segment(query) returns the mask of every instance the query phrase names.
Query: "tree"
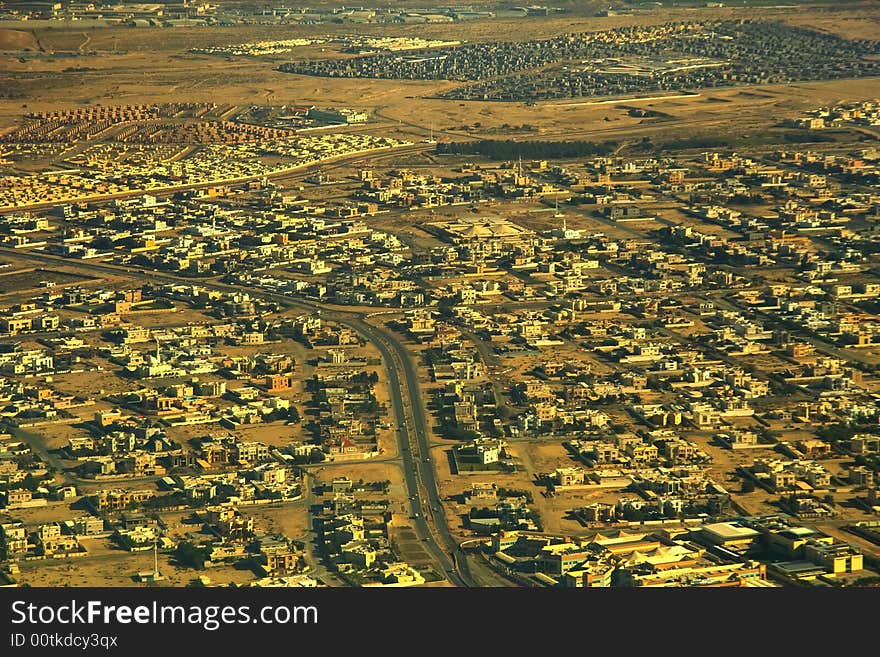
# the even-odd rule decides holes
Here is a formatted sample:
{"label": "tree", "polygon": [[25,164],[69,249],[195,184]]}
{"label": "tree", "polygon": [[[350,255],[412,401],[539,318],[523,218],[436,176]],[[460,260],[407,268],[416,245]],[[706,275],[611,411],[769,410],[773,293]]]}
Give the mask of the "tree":
{"label": "tree", "polygon": [[187,541],[182,541],[178,546],[174,553],[176,560],[182,565],[193,568],[197,570],[203,570],[205,564],[209,559],[211,551],[209,547],[205,546],[197,546]]}
{"label": "tree", "polygon": [[539,159],[550,158],[570,158],[595,155],[603,155],[612,152],[616,146],[613,142],[561,141],[527,141],[521,142],[510,140],[481,140],[468,142],[449,142],[437,144],[437,153],[462,154],[479,154],[497,160],[512,160],[522,157]]}
{"label": "tree", "polygon": [[844,424],[836,424],[820,428],[816,433],[819,438],[828,442],[835,442],[852,438],[858,431],[856,428],[850,427]]}

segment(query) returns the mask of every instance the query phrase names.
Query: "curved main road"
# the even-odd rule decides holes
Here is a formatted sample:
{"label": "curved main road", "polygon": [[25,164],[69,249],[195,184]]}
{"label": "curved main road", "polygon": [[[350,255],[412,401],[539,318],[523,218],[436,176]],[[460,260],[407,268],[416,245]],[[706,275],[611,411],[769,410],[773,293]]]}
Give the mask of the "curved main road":
{"label": "curved main road", "polygon": [[[417,533],[422,538],[427,538],[431,550],[440,561],[451,580],[459,586],[477,586],[471,576],[465,554],[449,530],[443,511],[434,469],[429,459],[430,450],[429,427],[420,398],[417,373],[406,351],[396,338],[369,324],[361,316],[354,319],[336,319],[352,328],[376,345],[387,365],[389,382],[398,428],[402,429],[399,446],[404,465],[404,475],[410,496],[410,507],[413,514]],[[431,534],[431,529],[427,522],[418,482],[422,483],[436,531],[449,553],[441,552]],[[410,438],[414,433],[418,454],[413,454]],[[405,405],[402,392],[405,388],[410,404]]]}

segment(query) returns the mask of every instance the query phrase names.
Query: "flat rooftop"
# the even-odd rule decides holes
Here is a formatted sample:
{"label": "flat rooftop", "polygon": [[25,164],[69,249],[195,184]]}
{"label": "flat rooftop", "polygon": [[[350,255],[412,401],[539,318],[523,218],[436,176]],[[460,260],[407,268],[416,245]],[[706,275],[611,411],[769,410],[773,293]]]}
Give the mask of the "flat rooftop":
{"label": "flat rooftop", "polygon": [[720,522],[704,525],[700,530],[709,538],[716,541],[726,541],[741,540],[758,537],[759,533],[757,531],[739,524],[730,522]]}
{"label": "flat rooftop", "polygon": [[779,533],[782,535],[791,538],[804,538],[816,535],[816,531],[807,527],[797,526],[795,527],[791,527]]}
{"label": "flat rooftop", "polygon": [[806,575],[818,573],[820,574],[826,572],[826,569],[811,562],[810,561],[795,561],[779,562],[770,564],[770,567],[782,573],[792,575]]}

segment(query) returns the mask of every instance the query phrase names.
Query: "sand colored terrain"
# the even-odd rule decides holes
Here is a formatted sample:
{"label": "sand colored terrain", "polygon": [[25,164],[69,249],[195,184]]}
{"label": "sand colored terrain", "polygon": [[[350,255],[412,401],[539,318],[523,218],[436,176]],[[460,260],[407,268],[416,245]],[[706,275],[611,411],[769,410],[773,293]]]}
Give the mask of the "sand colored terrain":
{"label": "sand colored terrain", "polygon": [[32,33],[20,30],[4,29],[0,29],[0,52],[7,51],[18,51],[35,50],[39,47],[37,41]]}
{"label": "sand colored terrain", "polygon": [[[517,135],[517,139],[586,138],[598,140],[658,134],[681,129],[684,120],[692,134],[715,134],[736,124],[744,130],[815,105],[876,96],[877,80],[835,81],[748,88],[707,90],[692,98],[637,102],[637,106],[661,112],[661,117],[644,119],[628,116],[627,102],[598,104],[591,98],[536,103],[528,107],[523,103],[457,102],[430,98],[458,84],[454,82],[317,78],[278,72],[278,64],[291,59],[341,56],[335,44],[297,48],[289,54],[270,57],[225,57],[189,53],[189,49],[273,39],[348,34],[376,34],[476,41],[498,39],[520,40],[641,24],[646,25],[680,20],[742,18],[744,9],[727,7],[719,9],[668,8],[610,17],[568,15],[539,19],[512,19],[445,24],[393,26],[368,25],[256,26],[197,28],[125,28],[0,30],[0,50],[32,56],[6,59],[0,67],[0,85],[4,86],[8,100],[0,100],[0,128],[19,122],[23,109],[38,111],[73,105],[216,100],[235,105],[296,103],[360,107],[373,111],[374,123],[366,129],[401,135],[424,135],[432,127],[438,140],[497,138],[502,126],[532,125],[536,130]],[[876,2],[863,3],[842,13],[844,7],[800,8],[749,8],[749,19],[779,20],[833,32],[851,38],[877,37]],[[48,54],[79,52],[77,57],[48,58]],[[24,51],[44,49],[40,58]]]}

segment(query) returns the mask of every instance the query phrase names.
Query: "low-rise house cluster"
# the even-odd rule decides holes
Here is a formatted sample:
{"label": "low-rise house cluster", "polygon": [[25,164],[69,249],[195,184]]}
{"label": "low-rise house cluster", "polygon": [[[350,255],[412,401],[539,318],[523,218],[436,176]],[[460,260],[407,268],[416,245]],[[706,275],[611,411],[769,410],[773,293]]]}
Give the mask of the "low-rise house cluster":
{"label": "low-rise house cluster", "polygon": [[310,389],[319,409],[319,416],[312,426],[316,442],[329,460],[365,459],[379,454],[377,430],[380,419],[384,412],[374,393],[374,386],[378,379],[377,374],[352,368],[342,367],[326,373],[317,373],[310,383]]}

